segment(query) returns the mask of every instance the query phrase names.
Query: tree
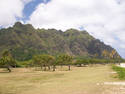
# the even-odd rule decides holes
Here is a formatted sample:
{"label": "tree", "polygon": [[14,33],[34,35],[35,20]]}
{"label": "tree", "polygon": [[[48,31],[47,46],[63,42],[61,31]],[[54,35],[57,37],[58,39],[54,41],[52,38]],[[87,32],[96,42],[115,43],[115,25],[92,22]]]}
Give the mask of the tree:
{"label": "tree", "polygon": [[70,66],[72,62],[73,58],[72,56],[65,54],[61,54],[63,55],[59,55],[57,58],[58,64],[62,66],[63,65],[68,65],[68,70],[70,70]]}
{"label": "tree", "polygon": [[83,60],[79,59],[77,61],[76,59],[75,65],[79,65],[77,66],[82,67],[83,62],[81,61]]}
{"label": "tree", "polygon": [[42,55],[37,55],[33,57],[34,66],[35,65],[37,65],[41,66],[41,70],[43,66],[45,71],[46,71],[46,69],[47,65],[49,70],[50,70],[50,66],[54,65],[55,59],[53,56],[44,54]]}
{"label": "tree", "polygon": [[82,64],[84,65],[88,65],[89,64],[89,60],[87,59],[79,59],[76,61],[76,65],[79,65],[81,68]]}
{"label": "tree", "polygon": [[9,51],[7,50],[5,51],[4,51],[0,60],[0,66],[2,67],[6,67],[9,72],[11,72],[10,66],[11,67],[12,67],[16,65],[16,62]]}
{"label": "tree", "polygon": [[33,58],[33,65],[38,66],[42,67],[41,68],[42,70],[43,65],[43,61],[41,59],[41,55],[35,55]]}
{"label": "tree", "polygon": [[52,66],[52,64],[54,69],[54,65],[55,59],[53,56],[49,55],[42,55],[43,61],[44,61],[46,66],[48,66],[49,71],[50,70],[50,66]]}

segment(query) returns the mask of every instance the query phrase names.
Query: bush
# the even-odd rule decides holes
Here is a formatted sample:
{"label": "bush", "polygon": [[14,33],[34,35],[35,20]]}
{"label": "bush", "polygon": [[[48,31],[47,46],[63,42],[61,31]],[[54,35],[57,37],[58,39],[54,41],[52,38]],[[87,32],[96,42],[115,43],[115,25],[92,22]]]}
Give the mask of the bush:
{"label": "bush", "polygon": [[112,69],[116,71],[118,75],[118,78],[121,80],[125,80],[125,68],[124,68],[117,66],[113,65],[112,68]]}

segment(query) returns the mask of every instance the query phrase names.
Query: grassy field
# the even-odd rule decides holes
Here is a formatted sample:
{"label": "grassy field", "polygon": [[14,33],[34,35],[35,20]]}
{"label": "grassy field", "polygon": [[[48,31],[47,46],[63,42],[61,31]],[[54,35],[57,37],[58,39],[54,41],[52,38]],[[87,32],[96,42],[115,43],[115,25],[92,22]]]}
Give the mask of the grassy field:
{"label": "grassy field", "polygon": [[85,67],[72,67],[72,70],[70,71],[60,71],[52,72],[34,71],[34,69],[28,68],[19,68],[13,69],[11,73],[6,73],[2,71],[2,68],[0,71],[0,94],[123,94],[121,93],[116,93],[119,86],[107,85],[102,84],[105,82],[119,81],[118,79],[113,77],[111,66],[109,66],[105,65],[107,66],[103,66]]}

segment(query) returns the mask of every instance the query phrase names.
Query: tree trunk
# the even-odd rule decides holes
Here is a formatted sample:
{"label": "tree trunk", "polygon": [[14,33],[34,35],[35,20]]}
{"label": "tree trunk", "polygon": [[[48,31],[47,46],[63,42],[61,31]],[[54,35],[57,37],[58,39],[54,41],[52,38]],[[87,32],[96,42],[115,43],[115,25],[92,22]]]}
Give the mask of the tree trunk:
{"label": "tree trunk", "polygon": [[70,65],[68,65],[69,72],[71,70]]}
{"label": "tree trunk", "polygon": [[79,64],[79,67],[82,67],[82,64]]}
{"label": "tree trunk", "polygon": [[7,69],[10,73],[11,71],[9,67],[8,66]]}
{"label": "tree trunk", "polygon": [[46,66],[44,66],[44,71],[46,71]]}
{"label": "tree trunk", "polygon": [[50,70],[50,66],[48,66],[48,70]]}
{"label": "tree trunk", "polygon": [[53,65],[53,71],[55,71],[55,65]]}
{"label": "tree trunk", "polygon": [[15,69],[17,67],[16,63],[15,65]]}

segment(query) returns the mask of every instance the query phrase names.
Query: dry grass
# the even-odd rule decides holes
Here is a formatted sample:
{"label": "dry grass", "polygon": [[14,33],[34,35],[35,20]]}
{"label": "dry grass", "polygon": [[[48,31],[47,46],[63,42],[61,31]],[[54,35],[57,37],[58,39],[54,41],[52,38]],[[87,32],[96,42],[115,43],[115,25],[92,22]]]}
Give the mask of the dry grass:
{"label": "dry grass", "polygon": [[[34,69],[27,68],[20,68],[14,69],[13,68],[12,73],[0,73],[0,94],[113,94],[115,93],[110,93],[111,92],[112,88],[117,88],[113,86],[109,86],[101,85],[100,83],[115,81],[119,81],[115,78],[111,77],[111,70],[110,66],[95,66],[93,67],[72,67],[72,70],[70,71],[59,71],[59,70],[55,72],[48,72],[38,71],[34,71]],[[98,86],[97,82],[98,83],[100,84]],[[117,94],[121,94],[123,93],[119,93]],[[108,93],[106,92],[110,92]]]}

